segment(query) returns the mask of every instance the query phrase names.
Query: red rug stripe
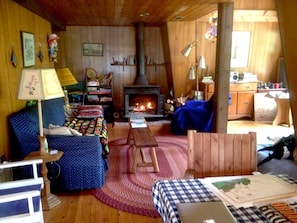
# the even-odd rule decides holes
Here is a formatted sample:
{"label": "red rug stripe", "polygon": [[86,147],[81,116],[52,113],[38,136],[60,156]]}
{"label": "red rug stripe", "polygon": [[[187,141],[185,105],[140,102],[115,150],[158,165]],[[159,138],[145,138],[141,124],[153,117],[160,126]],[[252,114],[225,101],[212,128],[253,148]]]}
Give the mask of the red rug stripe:
{"label": "red rug stripe", "polygon": [[[135,214],[153,217],[160,217],[153,204],[152,187],[155,181],[169,179],[181,179],[186,169],[187,151],[186,152],[187,145],[186,136],[157,136],[156,139],[158,143],[156,150],[157,157],[160,169],[160,173],[153,173],[153,167],[147,167],[137,168],[137,172],[133,174],[128,173],[132,164],[132,145],[126,145],[126,139],[115,140],[109,143],[110,153],[108,160],[109,164],[109,169],[106,174],[106,184],[100,189],[93,190],[94,195],[102,202],[110,206],[123,211]],[[144,150],[148,153],[148,148]]]}

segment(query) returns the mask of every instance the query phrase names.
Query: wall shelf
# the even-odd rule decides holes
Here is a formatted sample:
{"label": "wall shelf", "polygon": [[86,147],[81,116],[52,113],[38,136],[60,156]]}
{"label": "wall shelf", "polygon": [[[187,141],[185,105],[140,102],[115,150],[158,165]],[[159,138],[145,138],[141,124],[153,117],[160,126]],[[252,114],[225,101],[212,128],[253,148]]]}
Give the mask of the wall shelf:
{"label": "wall shelf", "polygon": [[[123,71],[124,71],[124,67],[127,66],[137,66],[137,64],[111,64],[111,66],[122,66],[123,67]],[[162,66],[166,65],[166,63],[163,63],[159,64],[145,64],[146,67],[155,67],[155,70],[157,66]]]}

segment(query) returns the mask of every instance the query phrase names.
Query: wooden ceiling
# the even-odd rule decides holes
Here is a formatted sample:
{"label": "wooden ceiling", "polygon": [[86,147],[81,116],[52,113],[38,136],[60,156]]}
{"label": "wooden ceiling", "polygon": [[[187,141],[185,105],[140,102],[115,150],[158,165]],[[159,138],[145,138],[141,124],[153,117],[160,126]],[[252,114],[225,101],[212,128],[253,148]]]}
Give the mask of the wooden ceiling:
{"label": "wooden ceiling", "polygon": [[201,18],[216,10],[219,2],[234,2],[234,8],[252,10],[262,10],[264,14],[269,10],[275,10],[275,5],[274,0],[260,0],[260,4],[258,0],[172,0],[90,0],[13,0],[51,22],[55,28],[64,30],[66,26],[129,26],[135,23],[142,21],[149,25],[159,25],[169,21],[192,21],[196,19]]}

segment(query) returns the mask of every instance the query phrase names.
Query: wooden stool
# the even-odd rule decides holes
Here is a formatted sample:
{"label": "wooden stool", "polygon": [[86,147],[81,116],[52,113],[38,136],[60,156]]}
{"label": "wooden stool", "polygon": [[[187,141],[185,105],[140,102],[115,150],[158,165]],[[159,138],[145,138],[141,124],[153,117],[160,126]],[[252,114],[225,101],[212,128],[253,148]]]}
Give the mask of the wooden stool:
{"label": "wooden stool", "polygon": [[275,97],[275,101],[277,106],[277,114],[273,122],[273,125],[287,124],[289,128],[291,125],[291,119],[290,114],[291,116],[290,102],[289,98],[281,98]]}
{"label": "wooden stool", "polygon": [[[152,133],[148,127],[134,128],[133,129],[130,124],[130,128],[127,141],[128,144],[132,140],[134,141],[133,160],[132,168],[131,169],[131,173],[135,173],[137,167],[147,167],[151,166],[154,168],[154,172],[159,172],[159,167],[156,154],[155,149],[158,145]],[[151,158],[151,162],[148,161],[145,156],[144,150],[143,149],[145,148],[149,148],[149,153]]]}

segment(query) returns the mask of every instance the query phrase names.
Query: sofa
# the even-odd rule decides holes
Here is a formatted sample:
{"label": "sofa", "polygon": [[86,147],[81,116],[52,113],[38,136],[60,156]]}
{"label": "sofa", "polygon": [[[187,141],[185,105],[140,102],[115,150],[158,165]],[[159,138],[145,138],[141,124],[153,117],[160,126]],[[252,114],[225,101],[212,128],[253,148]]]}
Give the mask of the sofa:
{"label": "sofa", "polygon": [[[108,169],[107,162],[107,156],[109,152],[107,140],[107,129],[103,114],[99,117],[93,117],[98,122],[101,122],[100,131],[95,134],[75,134],[71,135],[57,134],[46,135],[49,148],[63,151],[64,153],[60,160],[55,163],[58,167],[59,174],[55,177],[55,189],[69,191],[96,188],[101,188],[105,182],[105,173]],[[38,151],[40,147],[39,138],[39,126],[37,105],[31,107],[27,107],[13,114],[9,118],[9,124],[11,132],[11,157],[15,160],[23,160],[31,151]],[[42,101],[43,125],[46,131],[50,125],[57,126],[63,126],[67,123],[64,110],[64,98]],[[88,116],[88,121],[93,118]]]}

